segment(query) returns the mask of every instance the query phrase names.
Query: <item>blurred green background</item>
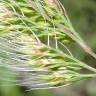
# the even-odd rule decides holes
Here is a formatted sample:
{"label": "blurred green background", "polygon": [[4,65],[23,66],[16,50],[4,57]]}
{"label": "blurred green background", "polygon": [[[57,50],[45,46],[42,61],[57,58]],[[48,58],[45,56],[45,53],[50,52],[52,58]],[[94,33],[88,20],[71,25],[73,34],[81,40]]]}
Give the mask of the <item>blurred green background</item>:
{"label": "blurred green background", "polygon": [[[61,0],[61,1],[64,5],[71,20],[73,25],[76,30],[82,37],[86,42],[87,44],[93,48],[94,52],[96,52],[96,0]],[[41,90],[26,91],[26,89],[24,88],[20,88],[16,86],[0,87],[0,96],[59,96],[57,95],[62,96],[96,96],[96,79],[90,79],[90,80],[79,82],[75,84],[68,86],[67,86],[60,88],[55,89]],[[74,44],[73,43],[70,47],[70,49],[75,57],[89,64],[92,64],[95,68],[96,66],[96,62],[93,58],[86,54],[85,53],[80,47]]]}

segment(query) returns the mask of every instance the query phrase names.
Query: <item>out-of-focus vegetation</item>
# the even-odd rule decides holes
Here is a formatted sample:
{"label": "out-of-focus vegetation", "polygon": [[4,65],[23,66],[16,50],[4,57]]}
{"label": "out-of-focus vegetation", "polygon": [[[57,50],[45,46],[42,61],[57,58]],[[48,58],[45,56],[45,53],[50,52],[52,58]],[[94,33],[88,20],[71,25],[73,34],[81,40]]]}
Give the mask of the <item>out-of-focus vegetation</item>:
{"label": "out-of-focus vegetation", "polygon": [[[79,33],[87,43],[88,44],[96,51],[95,49],[96,47],[96,16],[96,1],[94,0],[61,0],[64,4],[65,7],[72,22],[74,27],[75,27],[76,31],[79,32]],[[59,96],[57,95],[62,96],[96,96],[96,80],[91,79],[93,80],[88,80],[84,82],[81,82],[77,84],[70,86],[66,86],[68,87],[54,89],[44,90],[38,90],[28,91],[24,91],[27,89],[15,87],[14,86],[10,87],[11,86],[4,87],[6,86],[0,87],[0,96]],[[73,43],[70,47],[70,50],[72,50],[73,54],[76,57],[90,64],[93,64],[93,66],[96,66],[96,61],[92,58],[90,56],[86,55],[84,51],[74,44]],[[1,83],[0,84],[2,84],[3,80]],[[5,83],[7,83],[6,81]]]}

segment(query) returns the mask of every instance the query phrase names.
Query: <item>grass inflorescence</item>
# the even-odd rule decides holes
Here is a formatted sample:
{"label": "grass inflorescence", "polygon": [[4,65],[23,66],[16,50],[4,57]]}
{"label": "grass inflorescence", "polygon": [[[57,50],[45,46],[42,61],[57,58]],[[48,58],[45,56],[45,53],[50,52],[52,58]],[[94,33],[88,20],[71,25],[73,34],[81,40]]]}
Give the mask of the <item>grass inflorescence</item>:
{"label": "grass inflorescence", "polygon": [[[75,42],[79,44],[88,53],[95,58],[96,58],[95,53],[93,53],[91,49],[87,47],[85,43],[82,39],[75,31],[70,21],[64,8],[60,2],[61,1],[55,0],[0,0],[0,72],[0,81],[4,80],[10,82],[9,85],[18,85],[25,86],[29,87],[33,89],[44,88],[53,88],[70,84],[76,81],[77,81],[91,77],[96,77],[95,72],[96,72],[96,69],[78,60],[71,54],[70,50],[66,47],[66,43],[70,44],[71,42]],[[86,69],[91,71],[95,74],[81,74],[79,70]],[[67,52],[64,52],[59,48],[60,44],[65,48]],[[2,84],[3,86],[5,85],[6,86],[8,84]],[[9,77],[7,77],[6,73],[7,75],[8,73]]]}

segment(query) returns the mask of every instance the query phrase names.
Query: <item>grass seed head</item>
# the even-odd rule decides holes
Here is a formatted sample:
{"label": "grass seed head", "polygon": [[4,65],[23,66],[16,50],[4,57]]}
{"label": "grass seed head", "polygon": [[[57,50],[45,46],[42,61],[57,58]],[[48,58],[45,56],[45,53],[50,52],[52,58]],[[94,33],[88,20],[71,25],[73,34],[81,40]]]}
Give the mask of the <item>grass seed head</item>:
{"label": "grass seed head", "polygon": [[[57,9],[61,6],[59,1],[55,0],[42,0],[42,2],[39,0],[14,0],[5,0],[5,3],[1,0],[0,7],[0,62],[0,67],[2,70],[2,72],[6,71],[8,73],[7,74],[11,74],[17,80],[13,80],[11,77],[12,80],[10,80],[12,84],[22,85],[33,88],[46,88],[57,87],[67,85],[73,82],[80,80],[81,78],[80,70],[83,68],[89,69],[96,72],[94,68],[91,68],[87,66],[78,60],[76,59],[71,55],[65,53],[57,47],[55,49],[54,45],[59,46],[62,42],[63,48],[65,43],[66,42],[72,41],[73,42],[71,38],[74,38],[75,35],[75,40],[78,40],[78,37],[81,40],[78,36],[78,35],[71,32],[72,28],[71,24],[70,24],[68,19],[65,14],[62,13],[61,9]],[[2,79],[8,80],[4,77],[6,74],[2,76],[1,75]],[[67,48],[66,48],[68,52],[69,52]]]}

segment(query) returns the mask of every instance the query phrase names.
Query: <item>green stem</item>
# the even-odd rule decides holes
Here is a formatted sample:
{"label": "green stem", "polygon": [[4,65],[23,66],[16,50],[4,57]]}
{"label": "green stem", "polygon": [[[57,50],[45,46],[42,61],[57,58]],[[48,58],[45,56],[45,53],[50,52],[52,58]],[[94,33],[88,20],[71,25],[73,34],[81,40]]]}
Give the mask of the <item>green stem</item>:
{"label": "green stem", "polygon": [[96,78],[96,74],[86,74],[82,75],[78,75],[81,77],[88,78]]}

